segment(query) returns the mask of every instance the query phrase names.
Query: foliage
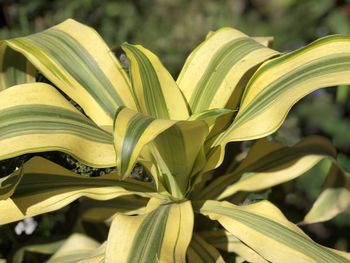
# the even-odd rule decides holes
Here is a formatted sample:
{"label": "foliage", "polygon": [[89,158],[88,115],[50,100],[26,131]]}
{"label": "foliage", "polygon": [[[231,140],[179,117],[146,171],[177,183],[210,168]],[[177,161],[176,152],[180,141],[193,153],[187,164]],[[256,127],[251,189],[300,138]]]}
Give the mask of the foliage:
{"label": "foliage", "polygon": [[[244,160],[231,170],[220,174],[215,173],[223,161],[227,144],[266,137],[278,129],[292,106],[301,98],[318,88],[347,84],[350,71],[350,37],[338,35],[322,38],[305,47],[287,54],[282,54],[267,47],[270,38],[252,38],[232,28],[225,28],[209,33],[205,40],[189,56],[176,82],[155,55],[140,45],[122,44],[129,63],[129,75],[95,31],[73,20],[68,20],[56,26],[36,34],[4,41],[1,46],[0,141],[0,155],[2,159],[32,152],[62,151],[93,167],[117,167],[117,172],[95,177],[81,176],[41,157],[33,157],[19,169],[1,180],[0,223],[4,224],[62,208],[80,197],[86,197],[97,200],[81,216],[89,221],[107,222],[110,226],[107,242],[101,244],[85,236],[72,235],[57,251],[49,262],[86,259],[111,262],[117,257],[123,261],[141,260],[166,262],[181,261],[205,262],[211,258],[219,262],[225,260],[215,247],[256,262],[294,262],[296,257],[302,262],[347,262],[348,254],[320,246],[305,235],[296,225],[292,223],[268,200],[246,205],[238,205],[248,193],[261,191],[296,178],[325,158],[332,162],[323,191],[304,220],[305,224],[329,220],[350,206],[349,178],[346,172],[337,165],[335,150],[328,141],[318,137],[308,137],[292,147],[262,139],[255,143]],[[150,184],[129,177],[136,162],[140,162],[153,180]],[[52,84],[35,82],[35,70],[39,70]],[[63,92],[83,108],[83,113],[76,109],[58,90]],[[225,245],[216,244],[217,233],[221,233]],[[205,217],[214,220],[201,225]]]}

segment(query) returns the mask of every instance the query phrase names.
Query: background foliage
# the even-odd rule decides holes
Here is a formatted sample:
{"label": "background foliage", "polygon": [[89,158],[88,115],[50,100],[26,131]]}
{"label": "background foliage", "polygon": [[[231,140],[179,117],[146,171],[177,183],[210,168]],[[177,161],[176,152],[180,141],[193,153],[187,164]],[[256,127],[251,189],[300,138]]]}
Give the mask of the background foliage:
{"label": "background foliage", "polygon": [[[325,35],[340,33],[350,35],[350,0],[344,0],[227,0],[195,0],[191,1],[179,0],[114,0],[62,0],[58,1],[28,0],[7,1],[3,0],[0,3],[0,38],[5,39],[37,32],[62,21],[67,18],[72,17],[95,28],[115,51],[120,56],[119,45],[125,41],[133,43],[140,43],[155,52],[175,77],[178,73],[190,51],[204,38],[208,31],[227,26],[235,27],[249,35],[260,36],[274,36],[274,48],[281,51],[292,50]],[[339,92],[327,89],[313,93],[296,106],[281,129],[270,138],[289,144],[297,142],[300,138],[310,134],[320,134],[329,138],[338,149],[339,159],[345,168],[350,169],[350,120],[350,109],[349,88],[342,88]],[[85,229],[98,240],[103,241],[107,230],[101,225],[85,225],[78,221],[77,217],[80,207],[78,201],[63,210],[35,218],[40,223],[32,234],[16,234],[15,230],[16,224],[11,224],[0,228],[0,258],[8,256],[26,244],[48,239],[58,240],[74,230]],[[323,178],[319,176],[329,163],[323,162],[298,180],[274,188],[267,193],[252,196],[253,201],[267,196],[294,222],[300,221],[320,191]],[[327,223],[314,224],[305,229],[312,238],[322,244],[344,250],[350,250],[350,213],[348,212]],[[96,175],[96,171],[83,166],[64,155],[56,153],[49,153],[44,156],[59,162],[69,168],[83,174]],[[20,162],[30,157],[23,155],[20,159],[0,161],[0,176],[4,176]],[[24,259],[28,262],[40,262],[46,258],[35,253],[27,254]],[[135,176],[140,176],[142,171],[138,168]],[[240,156],[244,155],[245,145]]]}

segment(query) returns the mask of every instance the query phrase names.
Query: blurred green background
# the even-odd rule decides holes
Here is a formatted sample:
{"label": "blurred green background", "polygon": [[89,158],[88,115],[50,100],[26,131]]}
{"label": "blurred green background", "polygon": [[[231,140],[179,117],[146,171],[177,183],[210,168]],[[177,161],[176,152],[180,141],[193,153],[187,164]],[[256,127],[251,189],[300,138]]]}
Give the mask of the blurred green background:
{"label": "blurred green background", "polygon": [[[285,52],[293,50],[323,36],[331,34],[343,34],[350,35],[350,0],[194,0],[190,1],[182,0],[61,0],[57,1],[35,0],[10,1],[2,0],[0,4],[0,38],[4,39],[38,32],[70,17],[94,27],[113,49],[120,52],[118,48],[122,42],[140,43],[157,54],[175,78],[179,72],[187,56],[204,38],[208,32],[226,26],[234,27],[252,36],[274,36],[273,48]],[[312,134],[318,134],[328,137],[338,149],[340,163],[350,171],[350,103],[348,86],[338,89],[325,89],[312,93],[293,108],[282,128],[270,138],[289,144],[295,143],[302,137]],[[16,223],[0,228],[0,258],[8,257],[25,244],[48,239],[57,239],[68,234],[73,229],[79,203],[74,204],[60,211],[36,218],[39,224],[33,233],[17,235],[14,230]],[[293,222],[299,222],[310,208],[321,188],[328,164],[323,162],[298,180],[274,188],[269,193],[269,198],[274,201]],[[322,244],[339,249],[350,251],[350,213],[346,212],[329,222],[302,228],[314,239]],[[92,235],[103,238],[107,230],[100,226],[88,226]],[[47,257],[25,254],[25,262],[39,262]],[[6,171],[7,162],[1,162],[0,167],[2,172]]]}

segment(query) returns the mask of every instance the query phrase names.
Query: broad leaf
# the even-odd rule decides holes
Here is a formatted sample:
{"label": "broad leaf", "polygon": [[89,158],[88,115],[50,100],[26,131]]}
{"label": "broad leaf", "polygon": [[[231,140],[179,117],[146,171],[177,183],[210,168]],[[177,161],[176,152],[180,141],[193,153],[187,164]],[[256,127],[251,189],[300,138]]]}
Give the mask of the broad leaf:
{"label": "broad leaf", "polygon": [[245,191],[249,192],[258,191],[292,180],[303,174],[314,166],[323,159],[329,159],[335,162],[336,153],[334,148],[329,141],[321,137],[313,136],[315,137],[308,137],[292,147],[288,147],[281,144],[263,139],[255,143],[242,163],[231,173],[219,177],[209,185],[195,198],[216,199],[221,200],[240,191]]}
{"label": "broad leaf", "polygon": [[0,159],[6,159],[26,153],[34,152],[53,151],[63,151],[73,156],[80,161],[91,166],[98,167],[108,167],[115,166],[115,152],[113,146],[113,139],[111,134],[103,130],[76,109],[53,87],[44,83],[29,83],[11,87],[0,92]]}
{"label": "broad leaf", "polygon": [[114,141],[117,157],[117,166],[122,178],[128,177],[141,151],[146,144],[151,143],[151,150],[153,157],[161,171],[160,174],[164,174],[163,182],[167,185],[169,192],[171,192],[176,196],[180,197],[184,195],[188,186],[188,180],[191,175],[195,162],[208,132],[208,127],[204,121],[177,121],[162,119],[157,119],[125,108],[120,110],[115,119]]}
{"label": "broad leaf", "polygon": [[106,221],[113,217],[117,213],[122,213],[128,215],[140,214],[144,213],[148,200],[144,198],[137,196],[123,196],[114,199],[103,201],[88,199],[80,203],[79,220],[93,222],[101,222]]}
{"label": "broad leaf", "polygon": [[172,77],[159,60],[152,52],[139,45],[132,45],[124,43],[122,47],[130,61],[130,74],[132,85],[132,91],[138,106],[140,112],[155,118],[179,120],[183,120],[187,119],[189,115],[187,107],[187,103],[177,85]]}
{"label": "broad leaf", "polygon": [[178,85],[183,92],[188,102],[193,114],[201,111],[215,108],[224,108],[231,98],[235,101],[230,103],[231,108],[235,109],[242,92],[243,86],[238,84],[248,71],[270,58],[280,53],[268,48],[242,33],[232,28],[224,28],[210,34],[205,41],[194,50],[187,59],[177,80]]}
{"label": "broad leaf", "polygon": [[105,245],[101,245],[93,239],[81,234],[75,233],[70,236],[63,244],[58,250],[47,262],[50,263],[60,263],[91,262],[103,262],[104,257]]}
{"label": "broad leaf", "polygon": [[19,53],[13,50],[7,46],[5,41],[0,42],[0,91],[8,88],[15,85],[33,82],[35,82],[35,69],[29,61]]}
{"label": "broad leaf", "polygon": [[249,140],[264,137],[276,131],[281,125],[291,107],[299,100],[316,89],[321,88],[346,84],[350,84],[350,37],[336,35],[323,38],[316,41],[305,47],[266,62],[258,69],[250,80],[244,92],[237,116],[232,124],[226,132],[217,138],[214,145],[224,145],[230,141],[236,141]]}
{"label": "broad leaf", "polygon": [[214,230],[210,231],[200,232],[200,235],[210,244],[216,248],[222,250],[229,252],[233,252],[243,258],[248,262],[261,263],[266,263],[268,262],[255,251],[241,241],[229,232],[223,229],[218,230]]}
{"label": "broad leaf", "polygon": [[217,249],[210,244],[205,241],[200,235],[194,233],[192,237],[192,239],[187,251],[187,261],[190,263],[210,263],[214,262],[219,263],[224,263],[225,261],[224,260]]}
{"label": "broad leaf", "polygon": [[16,263],[22,263],[24,260],[26,254],[29,253],[36,253],[40,254],[51,255],[55,253],[63,244],[65,240],[59,239],[61,240],[57,240],[53,241],[47,240],[40,242],[33,242],[29,244],[27,244],[17,250],[14,254],[11,262]]}
{"label": "broad leaf", "polygon": [[303,262],[308,263],[313,262],[317,263],[340,262],[349,262],[349,254],[329,249],[314,242],[295,225],[288,221],[277,208],[267,201],[263,201],[252,205],[244,206],[236,206],[227,202],[207,201],[198,206],[199,212],[209,217],[213,220],[217,220],[224,228],[250,247],[267,260],[273,262],[287,262],[285,263]]}
{"label": "broad leaf", "polygon": [[[0,201],[0,224],[4,224],[16,221],[28,217],[48,212],[59,209],[80,197],[85,196],[93,199],[102,200],[112,199],[121,196],[136,194],[141,196],[150,197],[156,195],[153,187],[149,184],[133,180],[118,181],[115,174],[110,174],[98,177],[88,177],[76,174],[58,165],[40,157],[34,157],[24,164],[22,170],[22,177],[15,187],[13,193],[10,198]],[[11,183],[5,180],[1,183],[5,185]]]}
{"label": "broad leaf", "polygon": [[192,237],[193,226],[194,220],[192,207],[189,201],[178,203],[161,204],[155,200],[151,200],[145,214],[136,216],[117,215],[113,220],[108,237],[106,253],[106,262],[114,262],[116,258],[121,262],[185,262],[186,251]]}
{"label": "broad leaf", "polygon": [[350,179],[349,175],[339,167],[337,165],[333,164],[330,170],[330,174],[327,176],[326,181],[323,187],[323,190],[304,219],[304,223],[313,223],[325,221],[331,219],[340,213],[350,208]]}
{"label": "broad leaf", "polygon": [[81,106],[89,117],[95,121],[99,126],[112,126],[114,114],[118,107],[124,105],[135,110],[136,108],[130,89],[130,84],[126,74],[112,52],[107,46],[95,30],[77,22],[71,19],[69,19],[64,22],[42,32],[23,37],[7,40],[6,44],[23,55],[43,74],[56,86],[64,92]]}

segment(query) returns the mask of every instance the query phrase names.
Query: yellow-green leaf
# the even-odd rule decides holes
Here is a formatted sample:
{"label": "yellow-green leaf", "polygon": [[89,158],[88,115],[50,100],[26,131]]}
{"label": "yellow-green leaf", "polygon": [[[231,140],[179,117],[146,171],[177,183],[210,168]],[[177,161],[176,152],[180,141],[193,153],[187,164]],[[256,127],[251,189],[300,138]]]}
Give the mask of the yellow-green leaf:
{"label": "yellow-green leaf", "polygon": [[276,131],[281,125],[291,107],[299,100],[316,89],[321,88],[346,84],[350,84],[350,37],[336,35],[323,38],[316,41],[305,47],[266,62],[257,70],[250,80],[244,92],[237,116],[232,124],[225,133],[218,137],[214,145],[224,145],[230,141],[236,141],[249,140],[264,137]]}
{"label": "yellow-green leaf", "polygon": [[6,44],[23,55],[43,74],[54,84],[82,107],[87,115],[100,126],[112,126],[114,115],[118,107],[124,105],[135,110],[136,108],[130,89],[130,84],[126,74],[112,52],[94,29],[69,19],[64,22],[42,32],[23,37],[7,40]]}
{"label": "yellow-green leaf", "polygon": [[161,203],[151,200],[148,206],[148,210],[144,215],[135,216],[117,215],[114,219],[111,226],[107,242],[106,257],[106,262],[140,262],[185,262],[186,251],[192,237],[193,226],[194,220],[192,207],[190,201],[186,201],[181,203]]}
{"label": "yellow-green leaf", "polygon": [[204,231],[200,232],[200,235],[210,244],[216,248],[225,251],[229,252],[233,252],[246,260],[246,261],[256,263],[266,263],[268,262],[255,251],[241,241],[229,232],[223,229],[218,229],[220,230]]}
{"label": "yellow-green leaf", "polygon": [[103,130],[76,109],[53,87],[44,83],[30,83],[14,86],[0,92],[0,159],[6,159],[26,153],[49,151],[60,151],[65,152],[73,156],[80,161],[91,166],[98,167],[108,167],[115,166],[115,152],[113,146],[113,141],[112,134]]}
{"label": "yellow-green leaf", "polygon": [[210,34],[205,41],[194,50],[187,59],[185,64],[177,80],[178,85],[183,92],[188,102],[193,114],[201,111],[215,108],[224,108],[231,98],[236,101],[230,103],[231,108],[235,108],[238,102],[242,92],[242,87],[239,83],[246,73],[253,68],[270,58],[280,53],[266,47],[244,34],[232,28],[224,28]]}
{"label": "yellow-green leaf", "polygon": [[147,204],[148,200],[144,198],[137,196],[123,196],[113,199],[104,201],[94,200],[88,199],[81,202],[80,207],[79,220],[93,222],[102,222],[108,220],[113,217],[117,213],[122,213],[128,215],[140,214],[144,213],[145,208]]}
{"label": "yellow-green leaf", "polygon": [[118,170],[122,178],[126,178],[130,173],[143,147],[161,133],[176,123],[176,121],[161,119],[156,119],[150,116],[131,110],[127,108],[122,108],[117,114],[114,124],[114,144],[116,151]]}
{"label": "yellow-green leaf", "polygon": [[152,185],[131,179],[124,181],[118,181],[115,173],[97,177],[88,177],[76,174],[58,165],[40,157],[34,157],[24,164],[22,168],[22,176],[14,191],[10,198],[0,201],[0,224],[5,224],[29,217],[59,209],[80,197],[85,196],[93,199],[102,200],[112,199],[121,196],[136,194],[141,196],[150,197],[157,195]]}
{"label": "yellow-green leaf", "polygon": [[155,118],[179,120],[183,120],[187,119],[189,115],[187,103],[173,78],[160,61],[157,56],[150,51],[139,45],[132,45],[125,43],[122,47],[130,61],[130,75],[132,83],[132,91],[136,102],[140,112]]}
{"label": "yellow-green leaf", "polygon": [[117,166],[120,173],[123,178],[128,176],[144,146],[150,143],[151,153],[162,174],[164,175],[163,182],[174,195],[174,196],[183,197],[188,188],[188,180],[195,165],[196,160],[208,132],[208,125],[203,121],[178,121],[162,119],[158,119],[124,108],[118,112],[115,120],[114,141],[117,158]]}
{"label": "yellow-green leaf", "polygon": [[35,69],[31,63],[24,57],[19,53],[15,51],[8,47],[3,40],[0,44],[0,91],[8,88],[15,85],[32,82],[35,82]]}
{"label": "yellow-green leaf", "polygon": [[217,249],[210,244],[205,241],[201,236],[195,233],[193,233],[192,239],[187,251],[187,261],[190,263],[210,263],[214,262],[218,263],[222,263],[226,262],[224,260]]}
{"label": "yellow-green leaf", "polygon": [[79,263],[86,262],[104,262],[104,256],[105,246],[104,244],[100,245],[98,242],[89,237],[82,234],[75,233],[70,236],[58,250],[47,262],[50,263],[70,263],[81,262]]}
{"label": "yellow-green leaf", "polygon": [[247,191],[249,192],[258,191],[280,184],[293,179],[303,174],[314,166],[323,159],[330,159],[335,163],[336,151],[330,142],[322,137],[315,136],[306,138],[294,146],[290,147],[274,142],[262,139],[255,143],[242,163],[232,172],[222,176],[215,180],[202,191],[199,194],[196,198],[215,199],[221,200],[240,191]]}
{"label": "yellow-green leaf", "polygon": [[315,202],[310,210],[305,217],[303,222],[307,224],[321,222],[329,220],[333,218],[340,213],[350,208],[350,185],[349,180],[347,187],[340,187],[326,188],[320,195]]}
{"label": "yellow-green leaf", "polygon": [[40,254],[51,255],[55,253],[63,244],[65,240],[59,239],[61,240],[48,240],[40,242],[32,242],[29,244],[25,245],[17,250],[14,254],[11,262],[16,263],[20,263],[24,262],[25,255],[28,253],[36,253]]}
{"label": "yellow-green leaf", "polygon": [[309,263],[350,262],[342,254],[320,245],[316,243],[299,229],[297,226],[288,221],[276,207],[267,201],[264,201],[246,206],[236,206],[227,202],[207,201],[198,206],[199,212],[209,217],[213,220],[217,220],[224,228],[250,247],[268,261],[289,263],[302,262]]}

